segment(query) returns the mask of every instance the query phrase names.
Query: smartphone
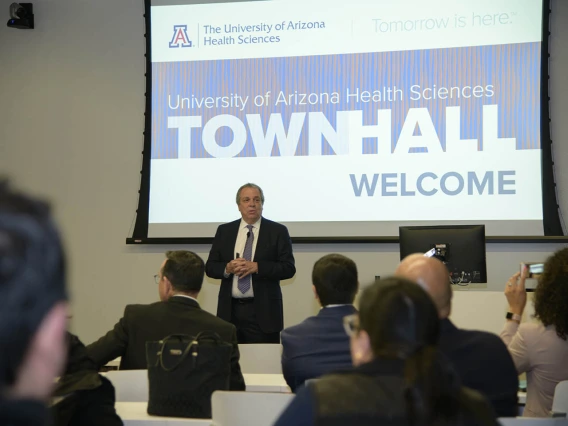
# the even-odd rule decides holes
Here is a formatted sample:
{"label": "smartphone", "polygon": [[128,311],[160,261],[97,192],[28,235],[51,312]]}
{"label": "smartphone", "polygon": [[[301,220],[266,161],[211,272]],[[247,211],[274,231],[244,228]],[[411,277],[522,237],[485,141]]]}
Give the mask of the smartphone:
{"label": "smartphone", "polygon": [[527,278],[538,278],[538,276],[542,274],[544,269],[544,263],[530,262],[522,262],[520,268],[521,274],[525,265],[528,269]]}
{"label": "smartphone", "polygon": [[536,287],[536,280],[543,272],[544,268],[544,263],[540,262],[524,262],[520,264],[520,268],[521,274],[525,265],[528,269],[527,278],[530,279],[534,279],[535,281],[529,281],[525,282],[525,288],[527,292],[534,292]]}
{"label": "smartphone", "polygon": [[423,256],[427,257],[431,257],[435,255],[436,253],[436,248],[433,248],[423,254]]}

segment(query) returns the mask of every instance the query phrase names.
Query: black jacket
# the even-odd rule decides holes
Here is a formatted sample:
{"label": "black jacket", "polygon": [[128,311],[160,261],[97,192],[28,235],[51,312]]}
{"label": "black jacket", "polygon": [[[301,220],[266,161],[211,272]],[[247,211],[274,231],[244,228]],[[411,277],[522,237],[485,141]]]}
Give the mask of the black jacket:
{"label": "black jacket", "polygon": [[0,400],[0,425],[5,426],[41,426],[49,424],[49,412],[44,402],[33,400]]}
{"label": "black jacket", "polygon": [[51,406],[53,426],[122,426],[123,422],[115,411],[115,393],[113,385],[106,378],[99,375],[95,364],[88,355],[85,345],[75,336],[68,332],[68,354],[65,372],[60,378],[54,392],[54,396],[64,398]]}
{"label": "black jacket", "polygon": [[[295,397],[282,414],[274,426],[339,426],[352,425],[363,426],[370,425],[409,426],[410,422],[407,400],[409,392],[404,378],[405,361],[401,360],[381,358],[347,371],[327,375],[300,389]],[[453,378],[449,395],[455,395],[453,406],[449,406],[447,401],[438,401],[439,407],[435,409],[438,415],[442,409],[456,412],[449,417],[455,418],[459,424],[466,426],[497,426],[498,424],[490,405],[478,392],[460,386],[458,378]],[[454,373],[448,368],[447,373],[450,380]],[[411,393],[412,397],[419,401],[420,395]],[[416,424],[427,424],[422,417]]]}
{"label": "black jacket", "polygon": [[[280,280],[292,278],[296,272],[290,236],[286,227],[278,223],[262,218],[253,261],[258,262],[258,273],[252,275],[252,283],[254,295],[254,305],[258,324],[264,333],[280,332],[283,328],[283,314],[282,295],[280,287]],[[224,278],[224,272],[227,264],[235,258],[234,248],[238,233],[241,219],[219,226],[216,233],[206,265],[206,272],[209,277],[222,280],[218,298],[217,316],[227,321],[231,321],[231,307],[233,275]]]}
{"label": "black jacket", "polygon": [[[409,425],[409,414],[405,396],[404,361],[396,359],[377,359],[352,370],[326,376],[312,385],[316,408],[315,424],[329,426],[349,424],[355,424],[359,426],[384,424],[391,425]],[[477,425],[498,426],[497,421],[491,407],[482,395],[470,389],[461,387],[456,383],[455,390],[459,406],[458,411],[463,420],[462,425]]]}
{"label": "black jacket", "polygon": [[518,387],[518,375],[512,358],[504,343],[498,336],[487,332],[458,329],[449,319],[443,319],[440,325],[440,336],[438,346],[440,351],[450,360],[459,376],[463,385],[479,392],[485,396],[492,405],[497,417],[515,417],[518,413],[517,397]]}
{"label": "black jacket", "polygon": [[120,369],[124,370],[141,369],[147,369],[146,356],[146,341],[158,341],[172,334],[182,334],[194,336],[203,331],[214,331],[225,341],[233,344],[233,349],[231,357],[231,371],[230,390],[244,390],[245,386],[239,363],[239,353],[235,326],[201,309],[196,301],[185,297],[173,296],[168,301],[155,303],[148,305],[126,305],[124,315],[111,331],[87,347],[88,353],[99,368],[116,357],[121,357]]}

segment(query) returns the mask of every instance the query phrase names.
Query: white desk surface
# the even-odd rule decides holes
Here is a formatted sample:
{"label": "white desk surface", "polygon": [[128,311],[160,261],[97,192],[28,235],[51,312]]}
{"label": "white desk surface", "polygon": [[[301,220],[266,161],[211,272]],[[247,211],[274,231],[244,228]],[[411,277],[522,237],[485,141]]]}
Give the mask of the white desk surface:
{"label": "white desk surface", "polygon": [[[115,387],[117,397],[117,401],[123,402],[132,401],[142,402],[147,401],[149,391],[148,390],[147,372],[144,370],[125,370],[123,375],[120,370],[101,374],[109,378]],[[292,393],[286,382],[282,374],[243,374],[246,386],[246,391],[253,392],[284,393]],[[131,381],[135,382],[137,387],[136,390],[131,389]],[[126,394],[130,395],[129,398]]]}
{"label": "white desk surface", "polygon": [[246,386],[246,391],[259,392],[288,393],[291,392],[282,374],[243,374],[244,379]]}
{"label": "white desk surface", "polygon": [[185,426],[209,426],[213,423],[211,419],[194,419],[154,416],[147,414],[147,402],[116,402],[115,406],[117,413],[121,418],[125,426],[164,426],[168,425]]}

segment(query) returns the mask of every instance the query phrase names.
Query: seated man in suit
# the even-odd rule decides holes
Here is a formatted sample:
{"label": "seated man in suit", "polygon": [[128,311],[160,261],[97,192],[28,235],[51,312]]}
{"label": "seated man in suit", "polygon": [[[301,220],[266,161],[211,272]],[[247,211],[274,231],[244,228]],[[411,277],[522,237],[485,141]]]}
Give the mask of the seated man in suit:
{"label": "seated man in suit", "polygon": [[315,297],[322,307],[317,316],[309,317],[301,323],[283,330],[281,336],[283,349],[282,358],[282,368],[284,376],[288,384],[293,391],[307,380],[321,376],[334,370],[351,367],[352,363],[348,336],[343,325],[343,318],[356,312],[353,302],[358,289],[358,275],[356,265],[351,259],[339,254],[329,254],[318,260],[314,265],[312,275],[313,289]]}
{"label": "seated man in suit", "polygon": [[452,291],[447,268],[441,261],[418,254],[414,254],[405,258],[394,273],[418,283],[429,293],[438,309],[439,317],[441,321],[440,332],[439,349],[452,363],[455,370],[461,379],[462,385],[478,391],[484,395],[492,405],[497,417],[515,417],[518,412],[517,402],[518,378],[514,363],[505,345],[498,336],[487,332],[458,329],[449,319],[451,308]]}
{"label": "seated man in suit", "polygon": [[193,336],[204,330],[216,332],[224,340],[233,344],[233,352],[231,358],[231,371],[230,390],[244,390],[245,386],[239,363],[239,354],[235,326],[201,309],[197,300],[204,276],[204,262],[199,256],[189,251],[167,251],[159,273],[155,277],[159,287],[160,301],[149,305],[127,305],[123,316],[111,331],[87,347],[89,354],[99,368],[116,357],[121,357],[120,369],[147,369],[145,345],[147,341],[158,341],[171,334],[184,334]]}

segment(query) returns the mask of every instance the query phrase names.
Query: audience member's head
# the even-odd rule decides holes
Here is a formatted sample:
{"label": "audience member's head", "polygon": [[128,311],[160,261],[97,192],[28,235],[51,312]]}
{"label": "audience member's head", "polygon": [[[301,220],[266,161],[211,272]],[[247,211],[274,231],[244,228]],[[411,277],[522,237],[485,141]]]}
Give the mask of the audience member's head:
{"label": "audience member's head", "polygon": [[185,294],[196,298],[201,289],[205,270],[203,260],[196,254],[190,251],[182,250],[170,251],[166,252],[166,257],[161,266],[159,277],[159,292],[160,298],[163,302],[176,294]]}
{"label": "audience member's head", "polygon": [[356,264],[350,259],[340,254],[329,254],[319,259],[314,265],[312,273],[312,282],[315,295],[322,307],[330,305],[341,304],[352,304],[356,295],[358,288],[358,274]]}
{"label": "audience member's head", "polygon": [[565,341],[568,334],[568,248],[562,248],[548,258],[544,266],[544,270],[538,279],[538,284],[535,290],[534,299],[535,316],[546,326],[555,325],[557,335]]}
{"label": "audience member's head", "polygon": [[67,349],[65,337],[67,318],[65,265],[63,252],[58,233],[51,219],[48,205],[13,191],[6,182],[0,182],[0,374],[1,398],[46,399],[50,394],[54,384],[54,378],[61,373],[65,360]]}
{"label": "audience member's head", "polygon": [[437,308],[440,319],[448,318],[451,312],[452,291],[449,273],[445,265],[439,260],[433,257],[426,257],[422,254],[412,254],[403,259],[395,272],[395,276],[400,276],[417,283],[421,286],[429,293]]}
{"label": "audience member's head", "polygon": [[417,284],[401,277],[392,277],[378,282],[365,289],[361,296],[358,323],[351,326],[351,344],[353,361],[355,365],[367,363],[375,359],[398,359],[404,361],[404,386],[400,391],[404,393],[408,415],[413,421],[409,424],[437,424],[440,419],[455,421],[460,408],[457,398],[459,383],[454,374],[441,359],[437,349],[440,324],[437,309],[429,295]]}
{"label": "audience member's head", "polygon": [[391,277],[380,281],[366,288],[361,295],[359,307],[358,323],[353,326],[358,331],[352,339],[352,358],[355,365],[368,362],[376,357],[395,358],[407,358],[423,347],[437,345],[439,326],[437,310],[428,294],[415,283],[403,278]]}

